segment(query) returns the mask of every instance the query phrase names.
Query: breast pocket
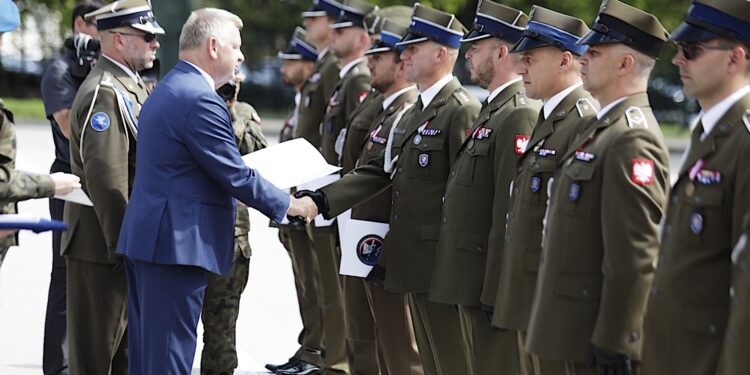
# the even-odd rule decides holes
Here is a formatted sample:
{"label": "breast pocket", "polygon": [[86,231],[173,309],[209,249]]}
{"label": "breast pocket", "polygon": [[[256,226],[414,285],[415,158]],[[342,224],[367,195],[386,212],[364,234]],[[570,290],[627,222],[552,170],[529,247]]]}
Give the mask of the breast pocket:
{"label": "breast pocket", "polygon": [[575,161],[563,169],[563,177],[553,183],[560,184],[553,188],[563,194],[559,194],[559,201],[554,203],[561,206],[563,211],[571,215],[578,216],[588,216],[592,214],[593,207],[598,205],[596,203],[600,194],[600,186],[595,186],[594,179],[597,168],[596,164]]}
{"label": "breast pocket", "polygon": [[523,161],[523,171],[518,176],[514,185],[514,190],[518,189],[518,192],[521,196],[522,202],[533,206],[546,205],[548,197],[548,184],[550,179],[553,175],[556,168],[556,159],[552,156],[544,158],[532,155]]}
{"label": "breast pocket", "polygon": [[681,228],[680,233],[688,233],[684,241],[693,246],[709,245],[713,248],[725,248],[730,246],[729,239],[724,232],[731,226],[723,209],[723,191],[721,185],[698,185],[693,182],[689,182],[681,189],[680,198],[686,202],[685,209],[678,224]]}
{"label": "breast pocket", "polygon": [[411,178],[427,180],[438,180],[446,178],[448,166],[447,157],[444,151],[445,146],[442,138],[423,137],[417,144],[413,141],[406,145],[399,160],[403,162],[406,174]]}
{"label": "breast pocket", "polygon": [[304,91],[305,93],[302,99],[302,103],[301,104],[307,108],[311,108],[319,106],[320,104],[316,102],[315,98],[317,93],[319,89],[319,82],[312,83],[308,81]]}
{"label": "breast pocket", "polygon": [[486,185],[490,171],[490,164],[489,157],[491,146],[490,141],[476,141],[472,139],[464,150],[462,155],[460,164],[456,164],[456,179],[457,183],[468,186],[476,187],[480,188]]}

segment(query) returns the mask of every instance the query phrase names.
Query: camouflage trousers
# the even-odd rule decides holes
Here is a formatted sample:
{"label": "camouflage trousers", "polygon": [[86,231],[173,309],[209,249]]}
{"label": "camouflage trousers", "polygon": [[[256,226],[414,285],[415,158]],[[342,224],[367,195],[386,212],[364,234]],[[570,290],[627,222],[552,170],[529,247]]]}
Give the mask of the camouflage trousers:
{"label": "camouflage trousers", "polygon": [[205,293],[201,318],[204,328],[203,340],[204,344],[201,362],[201,375],[214,375],[233,374],[238,364],[236,349],[236,322],[239,314],[240,298],[248,281],[250,259],[243,255],[241,247],[247,246],[247,238],[237,237],[235,241],[235,254],[232,268],[229,274],[225,277],[211,273],[207,275],[207,285]]}

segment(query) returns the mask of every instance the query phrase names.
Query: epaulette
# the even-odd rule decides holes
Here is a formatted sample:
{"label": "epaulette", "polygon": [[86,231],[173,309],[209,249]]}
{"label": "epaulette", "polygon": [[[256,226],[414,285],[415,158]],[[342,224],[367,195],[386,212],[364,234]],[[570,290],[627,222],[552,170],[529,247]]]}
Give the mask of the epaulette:
{"label": "epaulette", "polygon": [[630,106],[625,112],[626,117],[628,125],[628,127],[632,128],[636,126],[641,126],[645,128],[648,128],[647,120],[643,112],[640,107]]}
{"label": "epaulette", "polygon": [[528,100],[523,91],[522,91],[515,94],[515,102],[516,106],[524,106],[528,104]]}
{"label": "epaulette", "polygon": [[457,89],[459,90],[454,91],[453,95],[459,102],[462,105],[466,104],[470,102],[470,98],[468,93],[462,88]]}
{"label": "epaulette", "polygon": [[576,106],[579,116],[583,117],[590,113],[592,114],[596,111],[596,107],[586,98],[581,98],[576,102]]}
{"label": "epaulette", "polygon": [[743,117],[743,121],[748,132],[750,132],[750,109],[747,109]]}
{"label": "epaulette", "polygon": [[107,87],[114,87],[114,85],[112,81],[113,80],[113,76],[108,72],[104,72],[100,80],[99,85]]}

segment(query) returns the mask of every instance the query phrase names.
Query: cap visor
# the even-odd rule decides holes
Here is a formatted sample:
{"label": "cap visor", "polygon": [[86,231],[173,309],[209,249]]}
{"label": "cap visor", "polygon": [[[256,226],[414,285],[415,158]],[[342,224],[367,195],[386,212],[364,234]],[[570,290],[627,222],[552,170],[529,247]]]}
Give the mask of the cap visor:
{"label": "cap visor", "polygon": [[459,41],[463,43],[472,42],[484,39],[491,37],[491,35],[489,34],[482,33],[476,30],[471,30],[464,38]]}
{"label": "cap visor", "polygon": [[426,37],[419,36],[412,34],[407,34],[407,36],[401,41],[395,44],[398,47],[406,45],[423,42],[428,40],[428,38]]}
{"label": "cap visor", "polygon": [[669,41],[680,42],[695,42],[721,38],[721,36],[706,29],[698,27],[692,24],[685,22],[683,22],[672,32],[669,38]]}
{"label": "cap visor", "polygon": [[353,27],[354,25],[354,23],[350,21],[344,21],[346,22],[342,22],[334,23],[330,25],[329,26],[330,29],[340,29],[344,28]]}
{"label": "cap visor", "polygon": [[368,55],[385,52],[392,51],[394,50],[388,47],[377,47],[379,48],[375,48],[367,50],[364,53],[364,55]]}
{"label": "cap visor", "polygon": [[598,32],[594,30],[591,30],[582,38],[577,42],[575,44],[580,46],[585,45],[595,45],[617,43],[622,43],[622,42],[605,34]]}
{"label": "cap visor", "polygon": [[164,30],[158,23],[154,22],[148,22],[150,23],[142,24],[134,24],[130,25],[132,28],[140,30],[148,33],[155,34],[165,34]]}
{"label": "cap visor", "polygon": [[323,10],[317,10],[315,11],[303,11],[301,14],[302,17],[305,18],[322,17],[327,15],[327,13]]}
{"label": "cap visor", "polygon": [[511,51],[513,53],[520,52],[537,48],[545,47],[546,46],[550,46],[551,44],[540,40],[531,38],[524,36],[517,44],[516,43]]}
{"label": "cap visor", "polygon": [[278,58],[284,60],[300,60],[302,59],[302,55],[300,54],[293,54],[289,53],[279,52],[278,54]]}

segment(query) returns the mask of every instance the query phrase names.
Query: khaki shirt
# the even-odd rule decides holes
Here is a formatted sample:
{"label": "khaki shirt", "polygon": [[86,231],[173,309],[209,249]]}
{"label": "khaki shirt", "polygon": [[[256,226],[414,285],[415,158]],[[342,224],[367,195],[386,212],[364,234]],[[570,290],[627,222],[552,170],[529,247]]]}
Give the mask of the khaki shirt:
{"label": "khaki shirt", "polygon": [[750,143],[750,131],[745,121],[750,104],[750,95],[745,95],[729,109],[702,142],[696,136],[691,141],[685,162],[672,189],[663,229],[658,268],[649,301],[645,325],[643,374],[707,374],[715,372],[726,328],[729,309],[729,290],[731,283],[731,250],[742,234],[742,218],[750,209]]}
{"label": "khaki shirt", "polygon": [[642,321],[654,271],[658,249],[658,227],[665,207],[669,181],[669,156],[658,124],[651,111],[647,95],[643,93],[633,95],[616,105],[599,119],[592,122],[576,138],[562,158],[563,164],[555,174],[543,238],[543,252],[527,336],[526,350],[543,358],[583,363],[591,353],[591,343],[609,351],[625,354],[636,360],[640,359],[642,340]]}
{"label": "khaki shirt", "polygon": [[430,299],[440,303],[480,306],[480,296],[487,289],[492,289],[489,293],[494,297],[498,281],[495,260],[500,258],[502,253],[509,185],[516,173],[516,165],[519,157],[526,150],[518,143],[529,138],[538,115],[541,104],[526,97],[523,83],[519,81],[505,88],[489,103],[485,103],[461,148],[448,180],[443,202],[442,217],[447,218],[442,225],[430,292]]}
{"label": "khaki shirt", "polygon": [[389,232],[385,239],[384,248],[388,250],[385,286],[389,291],[423,293],[429,290],[441,219],[442,198],[450,169],[457,157],[459,149],[466,137],[467,132],[476,119],[480,110],[480,104],[462,87],[457,79],[453,78],[421,112],[416,105],[408,110],[394,127],[393,152],[398,157],[392,171],[384,171],[385,155],[367,165],[356,168],[340,180],[322,189],[328,198],[331,213],[334,217],[349,208],[366,200],[392,185],[393,189]]}
{"label": "khaki shirt", "polygon": [[579,87],[566,97],[556,106],[547,120],[540,116],[524,153],[517,164],[517,175],[512,182],[506,229],[504,236],[505,243],[497,294],[494,302],[483,299],[483,303],[495,306],[492,324],[502,328],[525,331],[528,325],[537,277],[541,252],[543,220],[547,209],[548,191],[548,182],[553,176],[559,165],[563,155],[567,153],[571,142],[582,130],[587,121],[593,119],[597,109],[590,94]]}
{"label": "khaki shirt", "polygon": [[63,233],[61,246],[63,255],[90,262],[111,263],[116,259],[116,249],[122,221],[132,187],[135,173],[136,144],[138,115],[149,93],[144,85],[135,81],[125,72],[108,59],[101,58],[80,87],[73,104],[70,115],[70,148],[72,173],[80,177],[83,190],[87,193],[94,205],[90,207],[67,202],[65,206],[64,220],[69,226],[69,230]]}

